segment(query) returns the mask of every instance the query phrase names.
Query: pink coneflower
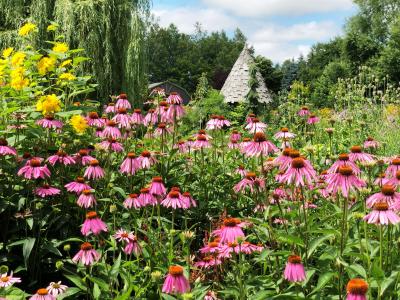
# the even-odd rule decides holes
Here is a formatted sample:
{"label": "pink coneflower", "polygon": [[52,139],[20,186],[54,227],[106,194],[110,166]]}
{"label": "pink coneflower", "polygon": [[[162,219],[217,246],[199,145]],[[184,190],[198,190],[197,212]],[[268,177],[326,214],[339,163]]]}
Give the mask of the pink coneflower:
{"label": "pink coneflower", "polygon": [[197,139],[197,137],[202,135],[206,137],[208,139],[206,140],[211,140],[212,138],[212,136],[208,134],[207,134],[206,130],[202,129],[201,129],[199,130],[198,131],[198,132],[194,134],[193,135],[194,138]]}
{"label": "pink coneflower", "polygon": [[245,126],[245,129],[248,130],[249,133],[253,133],[254,134],[260,132],[265,132],[267,125],[259,120],[258,118],[253,118],[252,121]]}
{"label": "pink coneflower", "polygon": [[278,148],[271,142],[267,140],[265,134],[262,132],[258,132],[254,134],[254,136],[253,141],[248,144],[243,148],[242,147],[242,152],[248,156],[255,156],[257,157],[261,155],[263,156],[267,156],[272,153],[278,152]]}
{"label": "pink coneflower", "polygon": [[203,257],[200,261],[197,261],[194,265],[195,267],[207,269],[221,264],[222,262],[219,258],[215,257],[210,255],[210,256]]}
{"label": "pink coneflower", "polygon": [[61,281],[57,281],[59,282],[51,282],[47,288],[46,289],[48,290],[49,294],[55,297],[64,293],[68,288],[68,286],[64,285],[63,285]]}
{"label": "pink coneflower", "polygon": [[213,291],[207,291],[206,295],[205,295],[203,300],[220,300],[217,297],[216,293]]}
{"label": "pink coneflower", "polygon": [[86,266],[89,266],[96,262],[100,259],[100,254],[95,250],[94,250],[92,245],[88,242],[84,242],[81,246],[79,251],[72,259],[72,261],[76,263],[80,261],[81,262]]}
{"label": "pink coneflower", "polygon": [[103,141],[99,144],[100,148],[104,149],[105,150],[119,153],[124,151],[124,149],[121,143],[119,143],[116,139],[112,138],[108,138],[108,139]]}
{"label": "pink coneflower", "polygon": [[212,115],[211,114],[209,122],[208,120],[206,124],[206,129],[208,130],[212,130],[217,129],[218,120],[218,116],[216,115]]}
{"label": "pink coneflower", "polygon": [[131,109],[131,105],[127,98],[127,95],[125,94],[121,94],[117,97],[117,101],[115,105],[116,109],[124,108],[125,109]]}
{"label": "pink coneflower", "polygon": [[85,181],[84,177],[77,177],[75,180],[75,181],[69,183],[64,186],[67,190],[69,192],[73,192],[77,194],[79,194],[83,192],[85,190],[91,190],[91,187],[85,183]]}
{"label": "pink coneflower", "polygon": [[73,157],[68,155],[65,151],[61,150],[59,150],[55,155],[51,156],[46,160],[53,166],[57,163],[64,165],[71,165],[76,163]]}
{"label": "pink coneflower", "polygon": [[183,208],[185,209],[189,209],[191,207],[197,207],[197,204],[195,200],[194,200],[189,192],[184,192],[181,197],[181,199],[183,203]]}
{"label": "pink coneflower", "polygon": [[1,156],[10,155],[17,155],[15,148],[8,146],[8,143],[6,139],[2,138],[0,138],[0,154]]}
{"label": "pink coneflower", "polygon": [[243,177],[245,177],[248,172],[243,165],[239,165],[239,166],[235,171],[235,173],[241,175]]}
{"label": "pink coneflower", "polygon": [[129,255],[133,253],[137,256],[142,253],[142,250],[137,240],[136,236],[132,235],[134,236],[130,237],[130,240],[126,245],[123,250],[125,254]]}
{"label": "pink coneflower", "polygon": [[107,107],[106,107],[104,112],[107,114],[111,114],[116,112],[117,108],[116,109],[115,103],[111,102],[109,103],[108,103]]}
{"label": "pink coneflower", "polygon": [[89,208],[97,204],[95,197],[90,189],[84,189],[78,198],[77,202],[78,206],[86,208]]}
{"label": "pink coneflower", "polygon": [[211,145],[208,140],[206,136],[202,134],[201,134],[199,135],[198,135],[195,142],[194,141],[192,146],[193,148],[194,149],[210,148],[211,146]]}
{"label": "pink coneflower", "polygon": [[148,169],[157,162],[156,158],[150,152],[146,150],[143,150],[141,154],[139,158],[138,157],[139,168],[144,169]]}
{"label": "pink coneflower", "polygon": [[238,141],[234,140],[233,141],[231,140],[229,144],[228,142],[228,148],[231,149],[241,149],[240,144],[239,145]]}
{"label": "pink coneflower", "polygon": [[400,218],[393,210],[389,209],[389,204],[386,202],[378,202],[374,204],[372,208],[373,210],[362,219],[368,222],[367,223],[371,224],[382,225],[387,225],[391,224],[394,225],[400,222]]}
{"label": "pink coneflower", "polygon": [[61,121],[57,120],[55,120],[53,116],[48,115],[44,118],[39,120],[35,123],[44,128],[55,129],[60,129],[63,127],[63,123]]}
{"label": "pink coneflower", "polygon": [[394,158],[391,162],[389,166],[388,167],[385,172],[387,175],[387,176],[391,178],[395,177],[397,172],[400,171],[400,158]]}
{"label": "pink coneflower", "polygon": [[179,94],[175,92],[171,92],[167,99],[167,103],[170,104],[178,104],[178,105],[182,104],[183,100]]}
{"label": "pink coneflower", "polygon": [[170,105],[167,111],[167,115],[169,119],[173,120],[177,119],[177,120],[183,117],[185,113],[185,111],[183,107],[179,104],[173,104],[171,105]]}
{"label": "pink coneflower", "polygon": [[329,173],[337,173],[340,167],[345,166],[351,167],[353,171],[354,174],[359,175],[361,172],[360,168],[352,161],[350,161],[350,158],[348,154],[344,153],[342,154],[340,154],[337,161],[326,171]]}
{"label": "pink coneflower", "polygon": [[303,264],[302,264],[300,256],[294,255],[290,255],[284,271],[284,278],[289,281],[292,282],[300,282],[305,280],[306,276]]}
{"label": "pink coneflower", "polygon": [[298,112],[298,115],[304,117],[302,116],[306,116],[310,114],[310,112],[307,106],[303,106]]}
{"label": "pink coneflower", "polygon": [[165,207],[171,207],[174,209],[181,208],[186,209],[185,204],[182,198],[182,196],[180,192],[175,190],[171,190],[168,194],[165,199],[162,200],[161,205]]}
{"label": "pink coneflower", "polygon": [[293,149],[289,148],[285,148],[282,152],[280,156],[279,156],[274,160],[275,164],[279,165],[279,169],[285,171],[286,171],[288,167],[289,169],[292,159],[290,156],[291,151],[293,151]]}
{"label": "pink coneflower", "polygon": [[174,149],[179,149],[177,150],[181,153],[186,153],[188,151],[188,147],[185,141],[181,140],[179,141],[174,145]]}
{"label": "pink coneflower", "polygon": [[366,141],[365,141],[363,146],[364,146],[365,149],[376,149],[380,146],[379,142],[375,140],[371,137],[368,137]]}
{"label": "pink coneflower", "polygon": [[155,95],[160,96],[162,97],[166,95],[165,93],[165,89],[164,89],[160,87],[158,87],[154,88],[151,92],[150,95]]}
{"label": "pink coneflower", "polygon": [[157,127],[154,132],[154,135],[157,136],[165,136],[172,133],[172,132],[171,128],[167,127],[165,123],[159,123],[157,126]]}
{"label": "pink coneflower", "polygon": [[144,118],[143,122],[145,126],[154,125],[158,122],[158,118],[157,114],[154,109],[149,109],[149,110],[145,117]]}
{"label": "pink coneflower", "polygon": [[219,253],[220,248],[220,243],[217,241],[211,241],[213,242],[209,242],[204,247],[200,248],[199,252],[203,254],[208,253]]}
{"label": "pink coneflower", "polygon": [[94,211],[90,211],[86,214],[86,218],[81,229],[81,231],[82,235],[87,236],[91,234],[92,232],[95,236],[96,235],[100,234],[102,231],[106,232],[108,231],[107,226],[97,215],[98,214]]}
{"label": "pink coneflower", "polygon": [[326,180],[327,185],[326,190],[334,194],[338,194],[339,189],[344,197],[348,197],[350,191],[353,191],[357,189],[360,190],[361,188],[367,186],[365,182],[357,177],[353,171],[352,167],[348,166],[340,166],[337,173],[330,174]]}
{"label": "pink coneflower", "polygon": [[141,112],[141,109],[134,109],[134,111],[132,115],[131,116],[131,124],[138,125],[139,125],[143,124],[144,120],[144,118]]}
{"label": "pink coneflower", "polygon": [[241,133],[238,132],[238,130],[233,130],[230,136],[230,141],[232,142],[234,141],[239,142],[241,138]]}
{"label": "pink coneflower", "polygon": [[163,285],[162,290],[163,293],[172,294],[182,294],[187,292],[190,290],[190,286],[189,282],[185,276],[183,274],[184,270],[182,266],[174,265],[176,266],[171,266],[170,265],[168,274],[165,280]]}
{"label": "pink coneflower", "polygon": [[123,204],[125,208],[129,209],[133,207],[137,209],[141,207],[142,206],[139,200],[138,199],[138,194],[136,194],[132,193],[134,194],[129,194],[127,198],[125,199]]}
{"label": "pink coneflower", "polygon": [[396,187],[400,186],[400,171],[397,171],[396,174],[396,176],[388,180],[386,183],[391,184]]}
{"label": "pink coneflower", "polygon": [[122,242],[128,243],[134,236],[133,232],[129,232],[123,229],[120,229],[116,231],[116,232],[113,236],[117,241]]}
{"label": "pink coneflower", "polygon": [[315,124],[319,122],[320,121],[320,117],[319,119],[318,117],[314,115],[310,115],[310,116],[307,121],[307,124]]}
{"label": "pink coneflower", "polygon": [[116,122],[119,129],[120,128],[125,128],[130,129],[131,127],[131,115],[130,117],[128,113],[127,115],[127,109],[125,108],[120,108],[117,110],[117,114],[112,118],[112,121]]}
{"label": "pink coneflower", "polygon": [[115,121],[111,120],[109,121],[107,121],[106,126],[104,129],[102,133],[103,137],[116,139],[121,137],[121,133],[119,129],[117,128],[117,124]]}
{"label": "pink coneflower", "polygon": [[290,165],[284,174],[279,178],[279,182],[289,184],[287,185],[303,186],[307,184],[311,184],[316,178],[316,172],[308,161],[301,157],[296,157],[292,159],[292,160]]}
{"label": "pink coneflower", "polygon": [[18,176],[24,176],[24,178],[29,179],[34,179],[50,177],[51,174],[49,170],[46,165],[42,166],[41,165],[41,160],[40,160],[36,158],[31,158],[28,163],[17,172]]}
{"label": "pink coneflower", "polygon": [[226,218],[223,222],[223,226],[219,229],[213,231],[213,235],[219,237],[220,239],[220,243],[224,244],[225,243],[231,243],[236,242],[237,238],[242,237],[244,238],[245,236],[243,232],[242,227],[244,227],[245,223],[241,222],[241,220],[237,218]]}
{"label": "pink coneflower", "polygon": [[150,187],[150,193],[156,196],[165,196],[167,191],[164,185],[162,177],[158,176],[154,177],[153,178]]}
{"label": "pink coneflower", "polygon": [[289,132],[289,129],[285,127],[282,127],[280,131],[275,134],[274,137],[277,139],[291,139],[295,137],[296,135],[293,133]]}
{"label": "pink coneflower", "polygon": [[90,164],[91,161],[95,159],[95,158],[89,155],[89,150],[87,149],[81,149],[73,156],[76,163],[79,163],[83,165],[84,166]]}
{"label": "pink coneflower", "polygon": [[237,184],[233,188],[236,193],[241,192],[245,192],[246,189],[249,189],[251,193],[253,193],[255,189],[261,191],[265,189],[265,183],[264,179],[256,177],[256,173],[252,172],[247,172],[244,178]]}
{"label": "pink coneflower", "polygon": [[259,247],[248,242],[244,242],[241,244],[236,243],[238,242],[232,242],[221,246],[220,249],[219,257],[222,258],[231,258],[233,253],[239,254],[240,253],[250,254],[254,252],[260,252],[260,247]]}
{"label": "pink coneflower", "polygon": [[386,184],[391,184],[395,186],[398,186],[392,180],[392,179],[387,178],[386,174],[384,173],[380,174],[379,174],[377,178],[374,180],[374,184],[381,187]]}
{"label": "pink coneflower", "polygon": [[36,293],[31,297],[30,296],[29,300],[56,300],[56,298],[52,295],[49,292],[46,288],[40,288],[42,289],[38,289]]}
{"label": "pink coneflower", "polygon": [[217,117],[216,126],[218,129],[227,128],[225,127],[230,127],[231,125],[230,121],[225,119],[225,117],[221,115]]}
{"label": "pink coneflower", "polygon": [[89,167],[85,170],[84,177],[88,178],[89,179],[99,179],[104,177],[105,175],[103,170],[99,165],[99,164],[98,160],[94,159],[92,160],[91,161]]}
{"label": "pink coneflower", "polygon": [[246,118],[246,124],[247,124],[251,123],[254,118],[256,118],[256,115],[252,113],[250,113]]}
{"label": "pink coneflower", "polygon": [[34,192],[35,194],[35,195],[39,196],[43,198],[50,196],[52,196],[60,194],[61,191],[59,189],[52,187],[47,184],[45,184],[40,187],[36,188]]}
{"label": "pink coneflower", "polygon": [[374,161],[374,157],[370,154],[363,152],[362,151],[362,147],[360,146],[353,146],[350,148],[351,154],[350,152],[349,157],[350,161],[356,162],[367,163],[372,162]]}
{"label": "pink coneflower", "polygon": [[167,102],[166,101],[162,101],[159,104],[158,108],[157,106],[157,113],[160,117],[160,121],[166,123],[172,123],[174,122],[173,115],[171,116],[168,112],[169,107]]}
{"label": "pink coneflower", "polygon": [[86,120],[88,125],[94,127],[102,127],[105,125],[105,121],[99,117],[98,113],[96,112],[91,112],[87,115]]}
{"label": "pink coneflower", "polygon": [[5,288],[10,286],[14,284],[15,283],[20,283],[21,281],[22,280],[18,277],[14,277],[13,274],[13,272],[11,272],[10,275],[6,275],[8,274],[6,273],[1,274],[0,279],[0,288]]}
{"label": "pink coneflower", "polygon": [[139,168],[140,168],[140,164],[139,160],[133,152],[129,152],[127,155],[127,156],[123,162],[120,167],[120,172],[124,174],[129,174],[134,175]]}
{"label": "pink coneflower", "polygon": [[150,206],[150,205],[153,206],[157,204],[157,199],[150,193],[150,189],[148,188],[143,188],[140,190],[140,194],[138,197],[136,201],[134,201],[133,206],[137,209],[141,207]]}
{"label": "pink coneflower", "polygon": [[393,206],[394,205],[399,208],[394,208],[390,207],[393,209],[397,209],[400,208],[400,193],[396,192],[394,186],[389,184],[386,184],[382,186],[381,191],[370,196],[366,201],[367,206],[368,208],[372,208],[375,204],[379,202],[383,202],[388,203],[389,206]]}
{"label": "pink coneflower", "polygon": [[352,279],[348,282],[346,290],[347,290],[347,295],[346,300],[367,300],[367,296],[366,295],[368,291],[368,285],[363,279],[357,278],[353,278],[355,279]]}

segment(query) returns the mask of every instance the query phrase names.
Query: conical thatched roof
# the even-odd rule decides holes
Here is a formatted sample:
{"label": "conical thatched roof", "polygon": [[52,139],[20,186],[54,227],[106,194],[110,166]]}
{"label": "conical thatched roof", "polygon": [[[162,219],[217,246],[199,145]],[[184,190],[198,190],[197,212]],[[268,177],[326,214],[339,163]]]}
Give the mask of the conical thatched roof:
{"label": "conical thatched roof", "polygon": [[[225,95],[225,102],[232,103],[245,101],[247,95],[250,89],[248,84],[250,76],[249,69],[250,69],[250,65],[254,63],[254,60],[249,51],[246,45],[235,63],[221,90],[221,94]],[[269,90],[266,86],[261,74],[258,70],[257,73],[257,78],[259,86],[257,90],[259,97],[259,103],[270,103],[272,100]]]}

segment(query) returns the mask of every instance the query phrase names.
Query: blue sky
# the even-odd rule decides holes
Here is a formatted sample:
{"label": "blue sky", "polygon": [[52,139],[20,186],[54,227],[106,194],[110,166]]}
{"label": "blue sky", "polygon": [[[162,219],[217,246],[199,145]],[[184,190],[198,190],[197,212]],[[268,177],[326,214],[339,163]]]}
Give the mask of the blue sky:
{"label": "blue sky", "polygon": [[356,9],[351,0],[185,0],[153,0],[152,12],[162,26],[167,26],[172,22],[182,31],[186,33],[193,33],[195,23],[200,22],[203,28],[208,31],[223,30],[231,34],[237,26],[244,32],[250,45],[254,46],[256,53],[268,57],[277,63],[289,58],[305,55],[310,51],[310,47],[317,42],[327,41],[342,33],[346,19],[355,14]]}

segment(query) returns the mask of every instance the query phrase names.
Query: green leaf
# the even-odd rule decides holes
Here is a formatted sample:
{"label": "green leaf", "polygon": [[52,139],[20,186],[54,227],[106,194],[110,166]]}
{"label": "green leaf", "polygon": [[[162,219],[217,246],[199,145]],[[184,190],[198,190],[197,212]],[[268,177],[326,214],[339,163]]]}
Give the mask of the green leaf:
{"label": "green leaf", "polygon": [[393,271],[391,275],[382,282],[381,287],[381,296],[383,296],[384,292],[396,281],[399,274],[399,272],[397,271]]}
{"label": "green leaf", "polygon": [[130,287],[128,291],[123,294],[118,296],[113,299],[115,300],[126,300],[130,299],[131,294],[133,289],[133,287]]}
{"label": "green leaf", "polygon": [[27,267],[29,258],[32,250],[34,246],[36,239],[37,238],[26,238],[23,244],[23,254],[25,266]]}
{"label": "green leaf", "polygon": [[168,300],[175,300],[178,299],[170,295],[166,294],[163,293],[162,296],[163,299]]}
{"label": "green leaf", "polygon": [[114,277],[118,275],[120,266],[121,264],[121,253],[119,253],[119,255],[113,266],[110,271],[110,275]]}
{"label": "green leaf", "polygon": [[80,290],[86,291],[86,286],[81,277],[80,277],[76,275],[64,275],[67,279],[74,283]]}
{"label": "green leaf", "polygon": [[93,289],[93,295],[94,299],[99,299],[101,295],[101,291],[98,285],[95,282]]}
{"label": "green leaf", "polygon": [[287,243],[293,245],[293,244],[296,245],[303,247],[304,247],[304,243],[301,238],[297,237],[298,236],[288,235],[282,235],[278,237],[278,240],[283,243]]}
{"label": "green leaf", "polygon": [[[81,290],[81,289],[75,287],[71,287],[69,288],[62,294],[58,296],[57,295],[57,300],[61,300],[68,297],[76,294],[82,291]],[[75,299],[77,299],[76,295],[74,298]]]}
{"label": "green leaf", "polygon": [[310,295],[315,293],[319,291],[325,287],[331,280],[335,274],[336,273],[330,272],[328,272],[323,274],[319,277],[317,285],[311,293]]}
{"label": "green leaf", "polygon": [[109,287],[108,283],[107,283],[102,279],[95,277],[88,277],[92,282],[96,284],[100,287],[102,291],[109,291]]}
{"label": "green leaf", "polygon": [[358,264],[354,264],[347,267],[347,268],[353,271],[364,278],[368,277],[367,276],[366,271],[363,266],[362,266]]}
{"label": "green leaf", "polygon": [[313,253],[316,249],[318,247],[325,241],[329,239],[335,235],[332,234],[327,234],[329,235],[322,236],[311,241],[309,249],[307,256],[309,259]]}
{"label": "green leaf", "polygon": [[377,260],[373,265],[371,270],[371,274],[374,279],[376,280],[379,285],[381,284],[385,277],[384,271],[380,268],[379,263]]}

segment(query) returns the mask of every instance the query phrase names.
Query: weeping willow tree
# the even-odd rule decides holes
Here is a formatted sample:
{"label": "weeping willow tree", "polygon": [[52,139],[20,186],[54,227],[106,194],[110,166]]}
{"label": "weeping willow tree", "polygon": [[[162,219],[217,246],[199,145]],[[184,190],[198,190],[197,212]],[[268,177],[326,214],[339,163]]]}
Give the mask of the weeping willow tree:
{"label": "weeping willow tree", "polygon": [[38,25],[38,32],[33,43],[41,48],[49,38],[46,28],[52,20],[59,25],[57,34],[62,35],[65,41],[69,43],[71,48],[82,48],[86,51],[85,55],[92,59],[82,64],[83,71],[92,73],[98,84],[98,96],[105,102],[109,95],[124,92],[137,103],[147,91],[146,72],[145,29],[150,7],[150,0],[0,0],[0,49],[13,45],[18,45],[19,41],[17,34],[17,29],[28,20]]}

